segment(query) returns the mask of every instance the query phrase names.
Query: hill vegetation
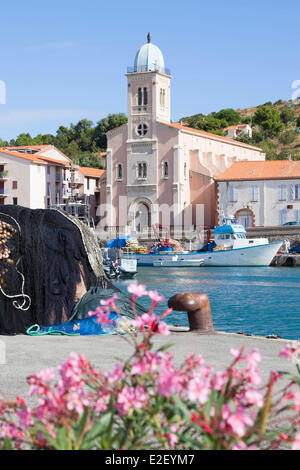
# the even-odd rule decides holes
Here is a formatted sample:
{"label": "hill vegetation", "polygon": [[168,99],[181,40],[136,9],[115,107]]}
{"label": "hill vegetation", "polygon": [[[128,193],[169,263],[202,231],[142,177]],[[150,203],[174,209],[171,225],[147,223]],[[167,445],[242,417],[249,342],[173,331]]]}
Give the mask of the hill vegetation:
{"label": "hill vegetation", "polygon": [[260,147],[266,154],[266,159],[287,159],[300,160],[300,103],[291,101],[278,100],[275,103],[269,102],[259,106],[250,108],[234,110],[230,108],[211,113],[208,115],[199,114],[181,118],[185,123],[192,127],[220,135],[226,135],[225,127],[235,125],[248,123],[252,128],[252,138],[246,135],[240,137],[237,140]]}
{"label": "hill vegetation", "polygon": [[[253,128],[252,138],[246,135],[242,136],[237,140],[260,147],[266,154],[266,159],[289,159],[300,160],[300,102],[278,100],[274,103],[269,102],[255,107],[235,110],[231,108],[225,109],[205,115],[201,113],[181,118],[185,125],[219,135],[226,135],[226,127],[234,125],[247,123]],[[71,123],[69,127],[60,126],[54,134],[39,134],[33,138],[29,133],[22,133],[8,142],[0,139],[0,147],[31,145],[54,145],[73,160],[77,164],[88,167],[103,168],[103,163],[99,156],[100,152],[104,152],[107,147],[106,132],[127,122],[127,116],[121,112],[117,114],[110,114],[95,124],[87,119],[82,119],[75,124]]]}
{"label": "hill vegetation", "polygon": [[70,127],[60,126],[55,135],[51,134],[39,134],[33,138],[29,133],[22,133],[18,135],[16,139],[13,139],[8,142],[0,139],[0,147],[7,147],[35,145],[53,145],[73,160],[75,164],[82,166],[98,168],[103,168],[103,163],[99,156],[100,152],[105,151],[107,146],[106,136],[106,132],[127,122],[127,118],[125,114],[120,113],[118,114],[110,114],[105,118],[101,119],[95,126],[91,120],[83,119],[75,124],[70,124]]}

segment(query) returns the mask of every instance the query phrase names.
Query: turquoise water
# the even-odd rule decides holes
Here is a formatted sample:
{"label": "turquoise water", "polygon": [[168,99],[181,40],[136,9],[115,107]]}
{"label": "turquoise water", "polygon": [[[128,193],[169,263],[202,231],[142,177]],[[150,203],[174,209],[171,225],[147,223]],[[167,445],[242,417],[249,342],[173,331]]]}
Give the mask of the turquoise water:
{"label": "turquoise water", "polygon": [[[156,310],[161,313],[167,306],[168,298],[179,292],[203,292],[209,296],[215,330],[230,332],[242,332],[248,334],[265,336],[271,334],[277,335],[286,339],[300,339],[300,269],[291,267],[241,268],[234,267],[230,268],[163,268],[139,267],[136,279],[139,283],[145,284],[149,290],[157,290],[167,300]],[[187,314],[179,312],[174,312],[166,318],[168,323],[174,325],[188,326]],[[121,290],[125,291],[132,280],[120,280],[115,283]],[[149,303],[148,299],[143,297],[139,301],[147,307]]]}

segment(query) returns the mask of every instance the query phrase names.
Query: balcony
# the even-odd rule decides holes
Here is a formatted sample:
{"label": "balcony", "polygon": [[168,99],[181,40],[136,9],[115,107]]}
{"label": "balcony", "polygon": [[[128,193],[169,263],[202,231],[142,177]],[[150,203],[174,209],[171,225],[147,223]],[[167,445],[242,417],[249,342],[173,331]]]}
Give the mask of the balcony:
{"label": "balcony", "polygon": [[8,194],[8,190],[5,188],[0,188],[0,196],[7,196]]}
{"label": "balcony", "polygon": [[1,171],[0,174],[0,180],[4,180],[7,179],[8,174],[8,170],[4,170],[6,171]]}
{"label": "balcony", "polygon": [[154,67],[153,70],[146,70],[146,67],[144,67],[144,69],[141,67],[132,66],[128,66],[127,69],[127,73],[134,73],[153,72],[159,72],[167,75],[171,75],[171,72],[169,68],[163,67]]}

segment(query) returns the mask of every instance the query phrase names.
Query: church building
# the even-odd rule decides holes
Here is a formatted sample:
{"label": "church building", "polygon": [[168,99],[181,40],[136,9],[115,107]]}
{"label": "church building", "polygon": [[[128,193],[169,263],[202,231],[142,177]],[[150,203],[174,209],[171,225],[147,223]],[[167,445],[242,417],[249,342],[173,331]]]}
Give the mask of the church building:
{"label": "church building", "polygon": [[246,160],[253,161],[264,160],[265,156],[259,148],[221,136],[198,130],[171,121],[171,72],[165,66],[164,58],[160,49],[151,42],[149,33],[146,42],[136,53],[133,67],[128,68],[126,75],[128,92],[128,122],[123,125],[108,132],[107,137],[106,207],[110,207],[105,218],[105,225],[111,227],[122,227],[130,225],[137,231],[141,231],[156,224],[168,225],[176,227],[183,226],[185,217],[191,224],[197,224],[197,207],[204,208],[204,225],[213,224],[217,221],[214,177],[220,175],[235,162]]}

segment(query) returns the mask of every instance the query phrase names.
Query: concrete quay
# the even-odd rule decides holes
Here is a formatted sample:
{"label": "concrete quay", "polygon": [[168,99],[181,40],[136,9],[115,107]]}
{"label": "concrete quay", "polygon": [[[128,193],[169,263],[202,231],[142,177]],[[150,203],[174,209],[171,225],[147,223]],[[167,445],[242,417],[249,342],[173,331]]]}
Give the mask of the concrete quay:
{"label": "concrete quay", "polygon": [[[59,364],[67,360],[71,351],[83,354],[93,365],[98,370],[108,371],[113,368],[119,357],[123,360],[129,357],[132,352],[130,345],[123,338],[114,335],[94,336],[79,336],[75,337],[63,336],[49,336],[33,337],[25,335],[0,336],[0,391],[9,399],[14,399],[17,395],[25,398],[29,404],[33,404],[32,398],[28,398],[28,386],[26,382],[26,377],[48,367],[58,368]],[[290,340],[278,339],[268,339],[263,337],[247,336],[238,334],[219,332],[215,334],[199,334],[190,332],[183,328],[174,328],[170,336],[157,335],[154,339],[154,348],[167,344],[171,344],[170,351],[174,356],[174,362],[179,365],[190,352],[201,353],[206,363],[212,365],[218,370],[224,370],[234,358],[230,353],[231,348],[238,349],[245,345],[247,353],[255,348],[259,349],[263,358],[259,368],[263,381],[267,381],[271,371],[288,371],[296,374],[295,366],[284,358],[277,355]]]}

